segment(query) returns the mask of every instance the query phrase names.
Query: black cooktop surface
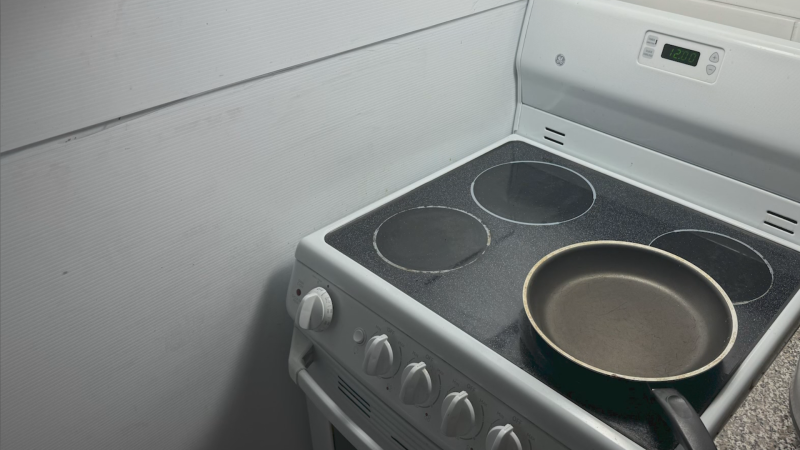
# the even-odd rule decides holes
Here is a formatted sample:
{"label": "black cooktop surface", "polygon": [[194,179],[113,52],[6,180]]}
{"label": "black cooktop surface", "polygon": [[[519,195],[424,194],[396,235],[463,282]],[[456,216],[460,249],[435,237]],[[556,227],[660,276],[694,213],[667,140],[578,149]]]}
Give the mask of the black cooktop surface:
{"label": "black cooktop surface", "polygon": [[[674,253],[698,265],[718,281],[735,303],[740,328],[735,345],[723,362],[707,374],[668,384],[677,388],[702,414],[800,286],[800,253],[525,143],[511,141],[431,181],[328,234],[325,242],[376,274],[637,443],[648,449],[672,449],[677,445],[643,383],[614,380],[588,372],[547,348],[524,318],[522,291],[526,275],[539,259],[560,247],[579,242],[598,240],[619,240],[651,245]],[[438,224],[426,223],[426,216]]]}

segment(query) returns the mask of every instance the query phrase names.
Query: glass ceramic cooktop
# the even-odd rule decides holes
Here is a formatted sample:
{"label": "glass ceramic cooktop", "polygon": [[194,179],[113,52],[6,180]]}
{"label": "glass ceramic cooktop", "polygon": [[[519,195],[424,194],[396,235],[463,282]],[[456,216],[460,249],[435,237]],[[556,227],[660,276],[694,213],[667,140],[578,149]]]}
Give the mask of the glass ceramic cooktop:
{"label": "glass ceramic cooktop", "polygon": [[539,259],[558,248],[574,243],[597,240],[619,240],[651,245],[675,253],[699,266],[717,280],[735,303],[740,329],[733,349],[717,368],[697,377],[672,383],[702,414],[800,286],[800,254],[796,252],[665,199],[522,142],[509,142],[435,179],[326,235],[326,242],[552,388],[647,449],[672,449],[677,445],[653,400],[639,383],[598,378],[577,369],[541,343],[525,318],[522,303],[523,283],[528,272]]}

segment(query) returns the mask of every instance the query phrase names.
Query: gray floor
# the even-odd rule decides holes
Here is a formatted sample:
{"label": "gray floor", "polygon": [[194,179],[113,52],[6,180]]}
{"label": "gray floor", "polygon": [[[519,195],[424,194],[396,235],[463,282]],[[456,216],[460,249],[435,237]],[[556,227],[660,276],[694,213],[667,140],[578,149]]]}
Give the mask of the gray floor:
{"label": "gray floor", "polygon": [[800,332],[797,332],[792,338],[772,365],[747,398],[742,406],[718,435],[716,442],[719,450],[744,449],[800,449],[800,441],[795,433],[795,429],[789,414],[789,387],[794,375],[800,353]]}

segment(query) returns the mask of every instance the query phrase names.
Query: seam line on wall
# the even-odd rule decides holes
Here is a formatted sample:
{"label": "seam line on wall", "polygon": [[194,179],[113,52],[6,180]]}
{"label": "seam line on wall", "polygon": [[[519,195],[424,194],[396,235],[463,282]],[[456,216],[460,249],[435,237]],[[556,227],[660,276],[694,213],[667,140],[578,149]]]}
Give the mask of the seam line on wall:
{"label": "seam line on wall", "polygon": [[49,143],[60,141],[66,143],[90,136],[169,107],[207,95],[286,73],[297,69],[368,48],[417,33],[425,31],[466,19],[527,0],[516,0],[484,10],[397,35],[361,46],[311,60],[270,72],[181,98],[132,113],[75,130],[18,147],[0,153],[1,158]]}

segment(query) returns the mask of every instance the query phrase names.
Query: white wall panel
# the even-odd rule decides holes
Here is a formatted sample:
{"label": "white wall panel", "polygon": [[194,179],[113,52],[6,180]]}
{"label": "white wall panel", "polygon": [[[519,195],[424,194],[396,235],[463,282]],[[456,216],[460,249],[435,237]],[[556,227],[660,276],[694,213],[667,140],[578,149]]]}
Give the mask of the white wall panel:
{"label": "white wall panel", "polygon": [[507,0],[341,0],[264,1],[260,0],[172,0],[166,1],[136,0],[68,0],[3,0],[0,7],[0,151],[5,151],[189,96],[369,44],[511,2]]}
{"label": "white wall panel", "polygon": [[304,235],[510,133],[515,102],[513,61],[525,3],[516,3],[303,67],[185,101],[69,143],[54,142],[5,155],[0,161],[0,350],[0,446],[5,450],[36,448],[85,449],[308,448],[304,401],[288,377],[286,365],[291,325],[283,304],[296,241]]}

